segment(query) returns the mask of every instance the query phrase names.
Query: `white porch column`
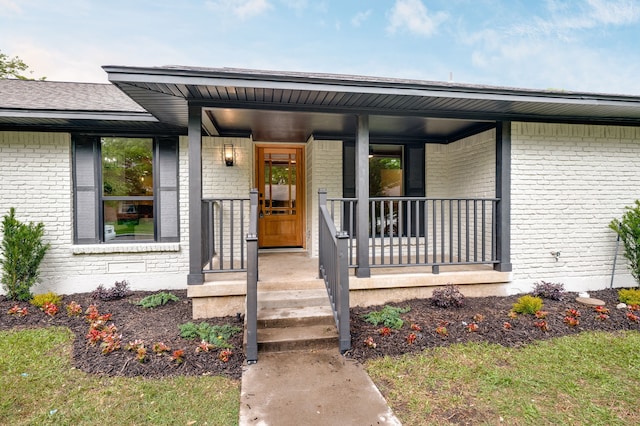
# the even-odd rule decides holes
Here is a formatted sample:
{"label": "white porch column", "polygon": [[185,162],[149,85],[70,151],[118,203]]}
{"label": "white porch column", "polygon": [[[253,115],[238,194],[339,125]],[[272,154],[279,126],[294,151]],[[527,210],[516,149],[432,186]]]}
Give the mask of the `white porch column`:
{"label": "white porch column", "polygon": [[202,110],[200,106],[189,105],[188,110],[188,150],[189,160],[188,166],[189,174],[189,274],[187,280],[187,284],[191,285],[204,283],[204,275],[202,272],[202,132],[201,128],[202,114]]}

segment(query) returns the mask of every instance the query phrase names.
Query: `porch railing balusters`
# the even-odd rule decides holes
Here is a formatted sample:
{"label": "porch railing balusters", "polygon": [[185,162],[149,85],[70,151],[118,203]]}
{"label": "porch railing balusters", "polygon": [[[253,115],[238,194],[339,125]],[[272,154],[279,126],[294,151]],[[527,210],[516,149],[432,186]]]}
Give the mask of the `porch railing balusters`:
{"label": "porch railing balusters", "polygon": [[349,300],[348,246],[349,234],[337,231],[334,221],[326,205],[326,191],[320,190],[318,194],[319,200],[319,272],[325,283],[339,335],[339,348],[342,353],[348,351],[351,347]]}
{"label": "porch railing balusters", "polygon": [[249,198],[213,198],[202,200],[203,217],[203,252],[202,257],[203,273],[238,272],[243,272],[247,271],[246,252],[246,235],[248,231],[246,225],[246,219],[250,213]]}
{"label": "porch railing balusters", "polygon": [[[500,259],[496,259],[497,229],[495,217],[497,198],[463,198],[379,197],[369,199],[370,222],[369,226],[370,268],[408,266],[433,266],[436,274],[440,265],[486,264],[491,265],[499,263]],[[352,247],[357,244],[354,238],[354,207],[357,201],[352,198],[331,198],[326,201],[331,207],[327,212],[337,228],[348,231],[349,239],[349,267],[356,267],[352,253]],[[333,213],[333,208],[343,214],[339,220]],[[347,219],[349,227],[344,227]]]}

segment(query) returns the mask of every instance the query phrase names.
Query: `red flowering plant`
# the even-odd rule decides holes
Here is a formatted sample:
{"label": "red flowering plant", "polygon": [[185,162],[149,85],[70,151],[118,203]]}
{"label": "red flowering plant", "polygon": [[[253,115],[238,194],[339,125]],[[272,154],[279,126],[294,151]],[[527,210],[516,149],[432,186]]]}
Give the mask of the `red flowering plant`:
{"label": "red flowering plant", "polygon": [[512,325],[508,322],[504,322],[503,325],[503,329],[508,330],[512,329]]}
{"label": "red flowering plant", "polygon": [[174,351],[173,352],[170,358],[171,361],[177,363],[175,364],[180,364],[184,362],[184,350],[180,349]]}
{"label": "red flowering plant", "polygon": [[442,337],[448,337],[448,331],[446,327],[447,326],[439,325],[435,330],[436,334],[437,334]]}
{"label": "red flowering plant", "polygon": [[566,314],[566,316],[570,317],[577,318],[581,316],[581,313],[576,309],[567,309]]}
{"label": "red flowering plant", "polygon": [[147,352],[144,341],[139,339],[129,342],[125,347],[126,351],[131,351],[135,353],[135,357],[138,362],[143,363],[146,361],[146,356]]}
{"label": "red flowering plant", "polygon": [[82,307],[77,302],[73,301],[66,305],[66,311],[68,316],[71,317],[78,316],[82,314]]}
{"label": "red flowering plant", "polygon": [[480,329],[479,328],[478,324],[474,323],[471,323],[466,326],[468,332],[476,332]]}
{"label": "red flowering plant", "polygon": [[204,340],[202,340],[198,345],[196,348],[196,353],[204,352],[208,352],[215,348],[215,345],[212,344]]}
{"label": "red flowering plant", "polygon": [[597,306],[595,307],[594,308],[595,312],[599,314],[609,314],[609,309],[602,306]]}
{"label": "red flowering plant", "polygon": [[534,314],[537,319],[545,319],[549,313],[546,311],[539,310],[534,313],[536,314]]}
{"label": "red flowering plant", "polygon": [[46,302],[42,307],[43,312],[47,315],[52,317],[56,315],[57,314],[59,309],[57,305],[53,303],[49,302]]}
{"label": "red flowering plant", "polygon": [[575,327],[575,326],[579,325],[579,320],[577,317],[566,315],[568,316],[565,316],[563,321],[568,325],[571,327]]}
{"label": "red flowering plant", "polygon": [[223,362],[226,363],[228,362],[233,353],[230,349],[223,349],[218,355],[218,359]]}
{"label": "red flowering plant", "polygon": [[157,342],[153,344],[152,349],[155,354],[160,355],[171,350],[169,346],[168,346],[162,342]]}
{"label": "red flowering plant", "polygon": [[629,310],[626,314],[626,316],[630,321],[634,322],[638,322],[640,321],[640,317],[632,312],[634,311]]}
{"label": "red flowering plant", "polygon": [[419,325],[415,323],[412,323],[410,327],[411,330],[418,332],[422,331],[422,327]]}
{"label": "red flowering plant", "polygon": [[407,343],[411,345],[412,343],[413,345],[417,338],[417,336],[416,334],[412,332],[413,333],[408,334],[406,338]]}
{"label": "red flowering plant", "polygon": [[14,315],[22,317],[26,316],[28,313],[28,311],[26,307],[22,308],[18,305],[16,304],[7,311],[8,316],[9,315]]}
{"label": "red flowering plant", "polygon": [[364,341],[364,343],[367,347],[372,348],[376,348],[377,345],[374,340],[373,337],[369,336]]}
{"label": "red flowering plant", "polygon": [[538,320],[533,323],[533,325],[541,330],[541,331],[546,332],[549,330],[547,321],[543,320]]}
{"label": "red flowering plant", "polygon": [[391,335],[391,331],[390,327],[383,327],[379,329],[378,328],[378,332],[381,336],[386,337],[390,336]]}
{"label": "red flowering plant", "polygon": [[482,322],[484,319],[484,315],[478,313],[473,316],[473,321],[477,323],[480,322]]}

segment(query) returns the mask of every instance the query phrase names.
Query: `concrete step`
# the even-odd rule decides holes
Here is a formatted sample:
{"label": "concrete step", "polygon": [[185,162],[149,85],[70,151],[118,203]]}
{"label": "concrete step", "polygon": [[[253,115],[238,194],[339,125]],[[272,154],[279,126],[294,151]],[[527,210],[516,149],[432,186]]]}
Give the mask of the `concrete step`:
{"label": "concrete step", "polygon": [[299,308],[321,306],[328,306],[329,302],[327,291],[323,288],[318,289],[300,290],[274,291],[258,291],[258,309],[289,308]]}
{"label": "concrete step", "polygon": [[326,306],[312,306],[300,308],[280,308],[262,309],[257,312],[258,328],[300,327],[315,325],[331,325],[335,324],[332,310],[327,301]]}
{"label": "concrete step", "polygon": [[335,348],[338,344],[338,334],[335,325],[310,325],[312,326],[297,327],[275,328],[258,329],[257,335],[258,339],[258,350],[265,352],[281,352],[288,351],[312,349]]}

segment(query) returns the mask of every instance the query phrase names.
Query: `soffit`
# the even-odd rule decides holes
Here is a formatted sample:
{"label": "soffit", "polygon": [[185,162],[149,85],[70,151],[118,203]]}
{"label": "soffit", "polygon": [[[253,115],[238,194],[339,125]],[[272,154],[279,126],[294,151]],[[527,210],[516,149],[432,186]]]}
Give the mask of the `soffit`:
{"label": "soffit", "polygon": [[371,136],[385,138],[398,137],[446,142],[458,135],[485,128],[488,123],[502,120],[639,125],[640,121],[640,97],[545,91],[354,76],[227,69],[176,67],[145,68],[106,66],[110,81],[161,121],[187,127],[189,104],[203,106],[211,122],[214,134],[228,135],[250,133],[257,140],[302,141],[311,134],[352,135],[355,131],[355,115],[364,113],[370,116]]}

